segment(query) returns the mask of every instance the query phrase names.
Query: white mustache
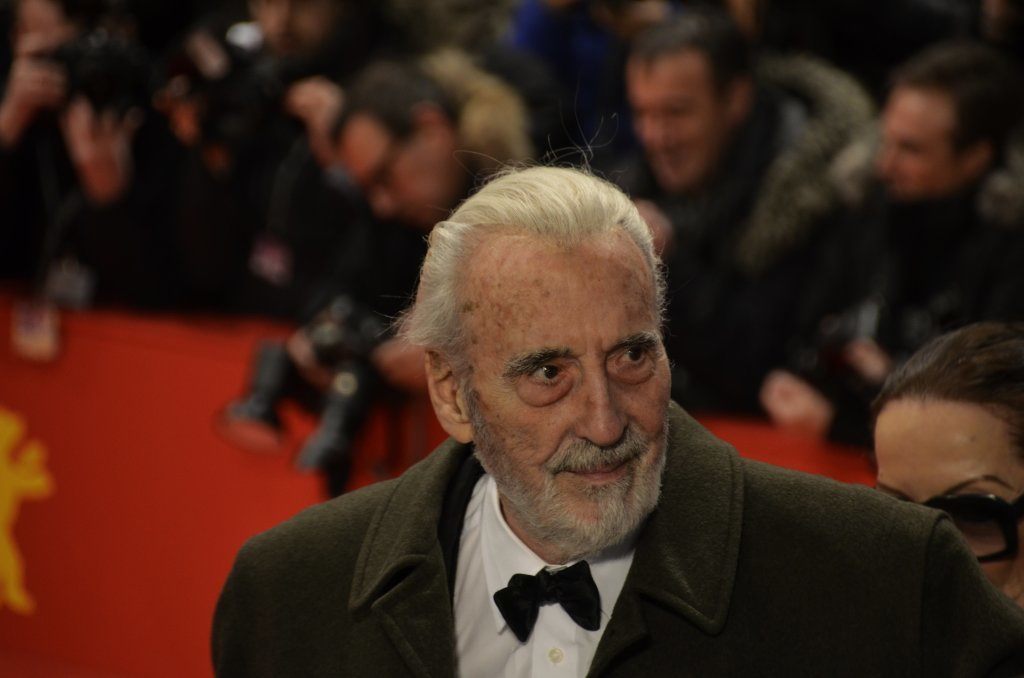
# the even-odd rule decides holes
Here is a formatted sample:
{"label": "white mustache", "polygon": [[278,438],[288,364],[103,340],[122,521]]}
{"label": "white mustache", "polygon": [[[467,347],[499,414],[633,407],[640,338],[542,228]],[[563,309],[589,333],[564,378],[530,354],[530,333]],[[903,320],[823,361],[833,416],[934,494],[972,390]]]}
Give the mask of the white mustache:
{"label": "white mustache", "polygon": [[641,435],[634,428],[630,427],[623,438],[613,446],[603,447],[586,440],[580,439],[571,443],[546,464],[548,471],[554,474],[563,472],[584,473],[593,473],[604,469],[617,467],[642,456],[648,448]]}

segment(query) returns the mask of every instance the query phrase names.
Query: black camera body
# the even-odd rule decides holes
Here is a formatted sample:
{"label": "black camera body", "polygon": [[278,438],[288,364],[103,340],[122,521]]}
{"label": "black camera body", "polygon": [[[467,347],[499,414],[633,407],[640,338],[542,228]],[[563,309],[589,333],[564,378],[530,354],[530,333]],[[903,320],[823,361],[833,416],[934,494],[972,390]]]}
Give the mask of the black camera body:
{"label": "black camera body", "polygon": [[49,57],[65,69],[68,79],[68,99],[83,94],[96,110],[113,110],[121,115],[133,107],[145,106],[151,98],[151,67],[147,54],[138,44],[98,27],[59,47]]}
{"label": "black camera body", "polygon": [[347,481],[350,464],[350,449],[353,439],[365,420],[380,384],[380,379],[370,361],[370,354],[386,334],[387,328],[377,315],[348,296],[342,295],[335,298],[304,330],[312,345],[317,362],[334,373],[321,413],[320,425],[301,450],[295,464],[300,468],[324,470],[327,475],[329,492],[333,494],[341,494]]}
{"label": "black camera body", "polygon": [[304,330],[312,345],[317,362],[323,367],[333,368],[348,360],[368,359],[369,355],[386,333],[387,327],[375,313],[362,307],[349,296],[343,295],[335,298]]}
{"label": "black camera body", "polygon": [[223,31],[214,27],[203,27],[192,32],[166,59],[160,68],[162,81],[169,82],[179,81],[184,84],[183,91],[196,101],[199,111],[200,142],[205,146],[217,146],[236,156],[254,145],[265,144],[267,134],[282,115],[284,98],[289,86],[302,76],[292,65],[263,51],[256,45],[231,37],[232,30]]}
{"label": "black camera body", "polygon": [[[329,370],[333,376],[326,393],[316,398],[321,424],[303,446],[295,462],[300,469],[320,469],[326,474],[329,493],[340,494],[344,489],[349,473],[352,442],[365,420],[382,381],[370,361],[370,354],[387,335],[387,326],[377,314],[346,295],[334,298],[320,314],[302,330],[311,343],[318,366]],[[277,413],[278,402],[287,398],[309,405],[311,386],[303,381],[299,370],[283,344],[268,342],[261,346],[255,357],[248,392],[226,409],[220,428],[222,433],[240,445],[258,450],[272,449],[279,438],[282,425]]]}
{"label": "black camera body", "polygon": [[236,152],[260,137],[260,133],[281,109],[287,84],[272,59],[248,58],[234,58],[232,70],[221,79],[210,81],[199,81],[195,89],[202,102],[201,134],[204,143],[223,145]]}
{"label": "black camera body", "polygon": [[796,341],[790,348],[789,369],[822,390],[827,390],[826,384],[839,382],[858,392],[871,388],[850,364],[846,353],[851,342],[862,339],[877,340],[884,306],[880,298],[870,297],[842,311],[825,316],[817,325],[811,341],[803,342]]}

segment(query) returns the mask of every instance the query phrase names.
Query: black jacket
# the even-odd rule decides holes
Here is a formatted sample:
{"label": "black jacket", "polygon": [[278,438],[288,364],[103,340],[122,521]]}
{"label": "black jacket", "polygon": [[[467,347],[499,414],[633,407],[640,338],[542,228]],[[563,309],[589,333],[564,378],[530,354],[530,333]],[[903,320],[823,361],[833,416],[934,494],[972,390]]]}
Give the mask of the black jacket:
{"label": "black jacket", "polygon": [[673,397],[687,408],[754,412],[761,382],[768,371],[784,362],[788,337],[799,332],[798,298],[816,259],[816,251],[827,220],[838,199],[826,176],[834,155],[848,144],[853,134],[870,119],[872,108],[864,93],[853,81],[818,61],[788,58],[763,60],[758,71],[759,93],[748,121],[737,133],[710,186],[696,195],[670,195],[659,189],[643,159],[636,160],[620,178],[620,184],[635,198],[651,199],[668,215],[674,229],[675,245],[665,259],[668,282],[666,349],[673,364]]}
{"label": "black jacket", "polygon": [[[634,560],[587,675],[594,676],[952,676],[1019,675],[1024,668],[1024,614],[987,582],[949,520],[935,511],[901,502],[866,488],[857,488],[744,460],[673,405],[670,409],[665,477],[660,503],[639,533]],[[461,517],[465,509],[443,510],[472,448],[449,441],[398,479],[368,487],[313,508],[247,542],[241,550],[219,600],[213,626],[213,662],[217,676],[454,676],[457,664],[450,582],[452,561],[445,558],[445,518]]]}

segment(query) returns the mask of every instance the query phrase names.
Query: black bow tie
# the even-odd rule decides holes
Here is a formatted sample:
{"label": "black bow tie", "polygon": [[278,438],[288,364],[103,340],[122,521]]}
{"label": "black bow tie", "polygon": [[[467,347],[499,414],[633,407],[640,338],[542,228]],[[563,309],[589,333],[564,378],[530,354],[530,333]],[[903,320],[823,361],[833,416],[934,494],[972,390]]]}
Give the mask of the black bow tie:
{"label": "black bow tie", "polygon": [[558,602],[570,617],[582,628],[593,631],[600,629],[600,595],[586,561],[580,561],[572,566],[552,572],[543,569],[534,576],[522,574],[513,575],[507,587],[496,592],[493,599],[509,626],[522,643],[529,638],[536,622],[540,605]]}

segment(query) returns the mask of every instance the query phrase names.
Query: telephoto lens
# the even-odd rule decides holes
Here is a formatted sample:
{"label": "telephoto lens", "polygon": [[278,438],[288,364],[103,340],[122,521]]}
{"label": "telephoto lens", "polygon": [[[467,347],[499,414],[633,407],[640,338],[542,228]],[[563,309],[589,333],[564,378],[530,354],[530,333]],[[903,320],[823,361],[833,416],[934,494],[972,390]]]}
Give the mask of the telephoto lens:
{"label": "telephoto lens", "polygon": [[345,485],[351,465],[351,450],[353,442],[366,417],[379,383],[377,373],[367,361],[353,360],[344,363],[337,371],[331,385],[321,417],[319,426],[303,447],[296,460],[296,466],[304,470],[319,469],[327,473],[332,494],[340,493]]}

